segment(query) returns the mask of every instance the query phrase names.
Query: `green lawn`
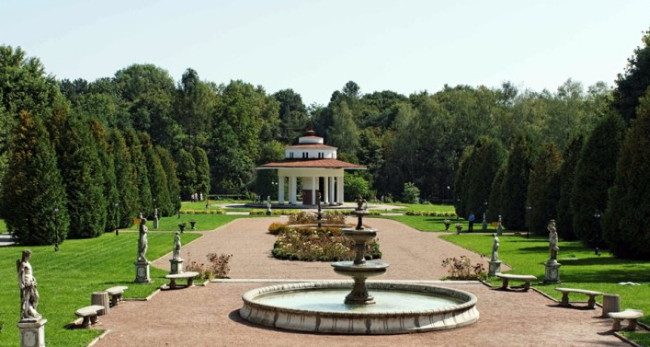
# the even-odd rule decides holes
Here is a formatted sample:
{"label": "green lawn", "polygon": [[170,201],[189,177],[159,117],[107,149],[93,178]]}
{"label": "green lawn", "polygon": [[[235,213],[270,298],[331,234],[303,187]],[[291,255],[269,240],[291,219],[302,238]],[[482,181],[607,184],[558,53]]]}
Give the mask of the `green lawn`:
{"label": "green lawn", "polygon": [[[248,216],[234,215],[210,214],[187,214],[183,213],[180,218],[176,215],[168,217],[159,218],[159,228],[156,230],[165,231],[180,231],[178,224],[182,223],[186,223],[186,227],[185,231],[190,231],[190,221],[192,220],[196,221],[195,227],[196,231],[208,231],[213,230],[233,220]],[[153,225],[153,221],[147,221],[147,226],[151,232],[154,230]],[[138,226],[134,225],[129,228],[131,230],[137,230]]]}
{"label": "green lawn", "polygon": [[400,206],[403,208],[395,210],[396,212],[405,211],[428,212],[443,213],[455,213],[455,209],[453,205],[446,205],[424,204],[417,204],[395,203],[390,203],[390,205]]}
{"label": "green lawn", "polygon": [[[605,252],[599,256],[595,255],[593,249],[584,247],[580,242],[559,242],[559,248],[558,260],[562,265],[560,271],[561,285],[544,285],[539,283],[533,286],[558,300],[562,295],[553,289],[558,286],[585,289],[620,295],[622,309],[629,308],[641,309],[646,312],[650,312],[650,276],[650,262],[629,260],[616,258]],[[523,235],[504,235],[500,237],[499,259],[513,268],[510,272],[518,274],[529,274],[537,276],[541,283],[544,278],[544,262],[549,258],[548,241],[547,237],[532,236],[528,239]],[[454,235],[443,235],[442,238],[466,248],[482,254],[490,257],[493,239],[491,235],[469,234]],[[641,285],[619,285],[618,282],[635,282]],[[650,316],[646,316],[640,320],[650,325]],[[639,337],[645,341],[643,345],[648,345],[649,335]],[[493,285],[501,282],[493,280]],[[630,334],[634,339],[638,334]],[[582,299],[576,295],[574,299]]]}
{"label": "green lawn", "polygon": [[[451,222],[448,232],[456,232],[455,225],[460,222],[464,233],[468,230],[468,222],[463,219],[458,220],[454,217],[421,216],[416,216],[404,215],[402,216],[372,216],[378,218],[382,218],[394,220],[400,222],[418,230],[428,232],[444,232],[445,230],[444,220],[448,218]],[[482,232],[482,224],[479,222],[474,224],[474,232]],[[487,229],[488,233],[496,232],[496,228],[490,224]]]}
{"label": "green lawn", "polygon": [[[19,334],[16,324],[20,316],[19,308],[20,304],[18,284],[16,277],[16,260],[20,259],[22,250],[28,248],[33,250],[32,263],[41,299],[37,310],[48,320],[46,327],[46,340],[48,346],[85,346],[102,331],[86,329],[68,329],[64,327],[76,319],[75,310],[89,304],[92,291],[100,291],[116,285],[125,285],[130,288],[125,292],[125,298],[144,298],[165,282],[164,275],[169,272],[151,267],[152,284],[134,284],[135,270],[134,264],[137,254],[137,233],[128,233],[124,232],[117,236],[109,232],[96,239],[76,240],[66,240],[61,246],[59,252],[53,252],[53,246],[36,246],[32,247],[12,246],[0,248],[0,277],[4,279],[0,284],[0,322],[3,326],[0,336],[0,346],[19,346]],[[153,260],[171,251],[173,246],[173,233],[165,232],[152,232],[148,234],[149,245],[147,255],[149,260]],[[199,234],[185,234],[182,239],[184,244],[199,237]]]}

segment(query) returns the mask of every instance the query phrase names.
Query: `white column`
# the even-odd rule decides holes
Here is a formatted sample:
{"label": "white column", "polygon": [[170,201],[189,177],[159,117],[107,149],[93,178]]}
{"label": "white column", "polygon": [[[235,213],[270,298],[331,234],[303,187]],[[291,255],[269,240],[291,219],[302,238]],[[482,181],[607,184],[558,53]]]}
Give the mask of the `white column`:
{"label": "white column", "polygon": [[342,203],[340,204],[344,203],[344,176],[341,176],[337,177],[337,187],[338,191],[337,195],[337,202]]}
{"label": "white column", "polygon": [[279,176],[278,192],[278,203],[280,204],[284,204],[285,197],[284,194],[284,187],[286,176]]}
{"label": "white column", "polygon": [[324,181],[323,188],[323,203],[325,204],[329,204],[329,177],[325,176],[324,178],[323,176]]}
{"label": "white column", "polygon": [[312,186],[311,195],[312,195],[311,199],[311,203],[312,205],[316,205],[316,193],[317,177],[313,176],[312,179]]}
{"label": "white column", "polygon": [[335,178],[334,176],[330,176],[329,178],[330,182],[329,191],[329,197],[330,195],[329,202],[330,204],[334,204],[335,202]]}
{"label": "white column", "polygon": [[296,176],[289,176],[289,200],[290,204],[296,204],[296,192],[297,186],[296,182],[297,178]]}

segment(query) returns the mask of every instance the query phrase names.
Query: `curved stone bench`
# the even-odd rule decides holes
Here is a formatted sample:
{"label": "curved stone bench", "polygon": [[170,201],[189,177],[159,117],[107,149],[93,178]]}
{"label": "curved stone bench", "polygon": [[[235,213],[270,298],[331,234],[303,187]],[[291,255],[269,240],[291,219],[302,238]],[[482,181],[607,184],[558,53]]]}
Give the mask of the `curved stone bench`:
{"label": "curved stone bench", "polygon": [[97,321],[97,316],[99,311],[103,311],[105,307],[100,305],[91,305],[78,309],[75,313],[78,317],[83,318],[82,326],[85,328],[91,324],[95,324]]}
{"label": "curved stone bench", "polygon": [[563,294],[561,301],[558,305],[563,306],[570,307],[571,305],[569,301],[569,293],[576,293],[583,294],[589,296],[587,307],[591,309],[595,309],[595,297],[605,293],[594,291],[586,290],[570,288],[559,288],[554,288]]}
{"label": "curved stone bench", "polygon": [[126,286],[114,286],[116,287],[112,287],[105,290],[111,298],[111,306],[115,306],[119,303],[118,302],[123,300],[123,295],[124,291],[129,288]]}
{"label": "curved stone bench", "polygon": [[532,275],[524,275],[510,274],[496,273],[495,276],[501,279],[503,284],[499,289],[507,290],[509,285],[509,281],[513,280],[522,281],[526,282],[523,287],[524,291],[528,291],[530,288],[530,282],[538,279],[537,277]]}
{"label": "curved stone bench", "polygon": [[[184,273],[174,274],[169,274],[165,276],[165,278],[170,280],[169,287],[169,288],[173,289],[187,287],[192,287],[194,278],[198,276],[199,272],[182,272]],[[187,285],[185,286],[179,286],[175,281],[180,279],[186,279],[187,281]]]}
{"label": "curved stone bench", "polygon": [[612,329],[615,331],[621,330],[621,321],[626,319],[630,322],[627,327],[623,330],[634,331],[637,326],[637,319],[643,317],[643,311],[634,309],[627,309],[620,312],[611,312],[607,315],[614,320]]}

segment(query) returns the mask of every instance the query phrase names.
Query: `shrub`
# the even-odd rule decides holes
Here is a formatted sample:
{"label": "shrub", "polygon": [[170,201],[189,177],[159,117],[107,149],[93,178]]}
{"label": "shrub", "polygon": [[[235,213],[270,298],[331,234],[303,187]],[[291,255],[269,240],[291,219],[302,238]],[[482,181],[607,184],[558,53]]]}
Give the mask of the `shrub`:
{"label": "shrub", "polygon": [[444,279],[465,280],[484,279],[486,278],[486,274],[484,266],[482,263],[477,263],[474,265],[472,265],[470,259],[465,256],[460,256],[460,258],[452,257],[454,258],[447,258],[442,261],[442,266],[446,268],[449,274],[450,275]]}
{"label": "shrub", "polygon": [[408,183],[404,183],[402,195],[402,201],[406,203],[418,203],[419,201],[420,195],[420,191],[418,187],[413,183],[411,182],[406,182]]}
{"label": "shrub", "polygon": [[[300,229],[290,229],[279,234],[272,251],[273,256],[280,259],[284,259],[308,261],[329,261],[350,260],[354,258],[355,253],[352,249],[353,241],[343,236],[341,230],[337,228],[321,229],[304,228]],[[367,244],[366,255],[366,259],[374,259],[382,257],[378,242],[375,240]]]}
{"label": "shrub", "polygon": [[193,271],[199,273],[198,277],[201,279],[228,278],[230,269],[229,265],[229,261],[232,255],[212,253],[210,253],[206,256],[210,264],[199,263],[192,260],[185,267],[185,271]]}
{"label": "shrub", "polygon": [[280,233],[288,230],[288,228],[287,224],[283,223],[275,222],[271,224],[268,229],[270,234],[274,235],[278,235]]}

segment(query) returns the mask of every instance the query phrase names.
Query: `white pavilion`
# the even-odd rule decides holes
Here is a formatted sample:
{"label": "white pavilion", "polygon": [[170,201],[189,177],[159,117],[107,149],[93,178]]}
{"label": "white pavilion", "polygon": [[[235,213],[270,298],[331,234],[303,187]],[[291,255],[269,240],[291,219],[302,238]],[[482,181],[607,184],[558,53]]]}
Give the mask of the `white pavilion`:
{"label": "white pavilion", "polygon": [[321,203],[331,205],[341,205],[344,201],[344,170],[363,170],[367,167],[342,161],[337,159],[337,148],[325,145],[322,137],[316,136],[314,130],[308,130],[305,135],[299,138],[298,144],[287,146],[285,150],[285,160],[278,162],[267,163],[255,168],[259,170],[266,169],[278,169],[278,204],[285,204],[285,187],[288,187],[288,203],[294,205],[298,204],[297,197],[299,181],[302,189],[302,205],[317,205],[317,193],[321,193]]}

